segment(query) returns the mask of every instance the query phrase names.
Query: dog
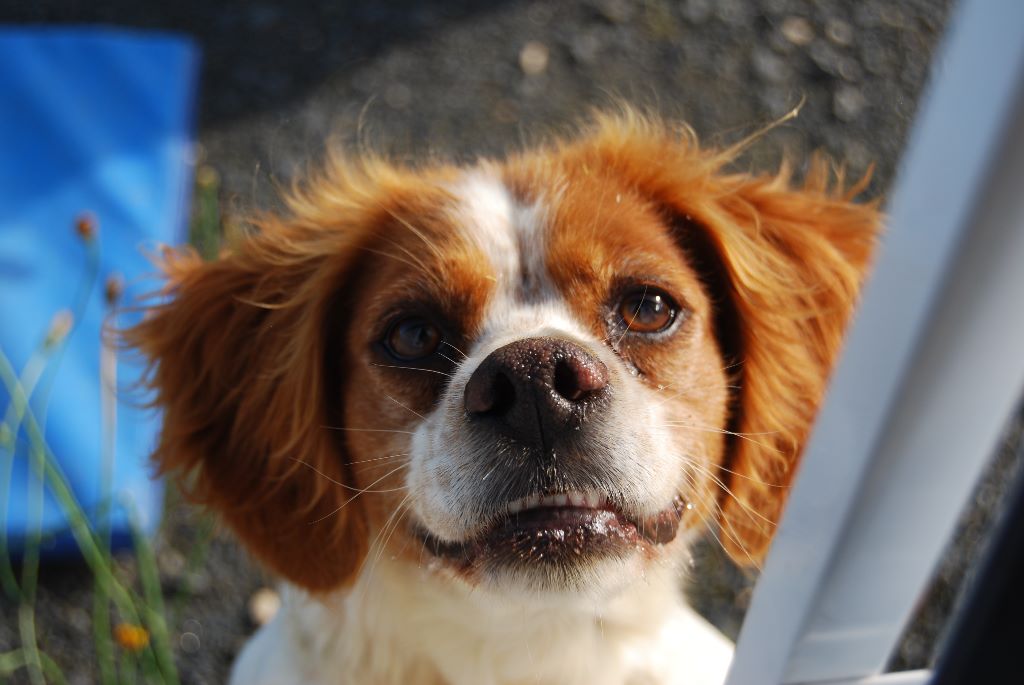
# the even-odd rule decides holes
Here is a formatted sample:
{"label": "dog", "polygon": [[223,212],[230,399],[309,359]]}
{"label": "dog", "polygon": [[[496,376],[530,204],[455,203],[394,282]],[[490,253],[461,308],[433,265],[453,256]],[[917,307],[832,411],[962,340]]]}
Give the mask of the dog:
{"label": "dog", "polygon": [[162,472],[182,475],[192,497],[217,511],[252,553],[284,581],[282,610],[246,644],[231,673],[234,685],[338,684],[706,684],[723,682],[733,646],[683,601],[680,589],[688,547],[710,528],[738,563],[756,566],[764,557],[882,224],[876,203],[857,203],[868,177],[848,187],[823,159],[815,159],[798,184],[787,166],[767,177],[728,170],[741,148],[704,150],[688,130],[628,111],[597,117],[579,133],[497,161],[402,167],[370,154],[354,161],[336,155],[286,199],[287,211],[261,218],[235,249],[206,264],[187,248],[163,253],[164,296],[126,336],[150,361],[147,382],[165,419],[153,459]]}

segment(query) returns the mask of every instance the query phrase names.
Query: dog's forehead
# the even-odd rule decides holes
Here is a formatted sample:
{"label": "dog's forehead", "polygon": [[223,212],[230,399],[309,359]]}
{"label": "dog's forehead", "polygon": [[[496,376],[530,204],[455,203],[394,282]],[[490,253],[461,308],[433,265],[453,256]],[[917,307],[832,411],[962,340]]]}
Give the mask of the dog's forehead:
{"label": "dog's forehead", "polygon": [[466,172],[451,189],[456,201],[451,214],[455,225],[489,266],[494,284],[486,310],[483,314],[478,342],[486,346],[494,346],[518,337],[555,335],[583,341],[592,338],[592,327],[583,320],[553,280],[549,264],[552,229],[561,193],[557,184],[532,188],[528,196],[514,191],[504,174],[497,167],[483,166]]}
{"label": "dog's forehead", "polygon": [[453,211],[453,218],[457,227],[471,244],[475,246],[490,265],[497,288],[498,294],[522,302],[536,302],[553,297],[554,293],[547,270],[546,250],[552,209],[557,197],[557,191],[542,194],[528,201],[514,195],[502,176],[496,169],[484,167],[466,172],[452,188],[456,201]]}
{"label": "dog's forehead", "polygon": [[449,215],[456,229],[488,266],[494,282],[490,305],[484,320],[484,329],[556,327],[578,336],[599,336],[604,322],[588,314],[597,311],[617,277],[630,276],[645,278],[665,276],[688,281],[692,274],[660,218],[650,205],[613,179],[597,176],[591,170],[559,169],[540,174],[484,165],[464,172],[450,188],[454,201]]}

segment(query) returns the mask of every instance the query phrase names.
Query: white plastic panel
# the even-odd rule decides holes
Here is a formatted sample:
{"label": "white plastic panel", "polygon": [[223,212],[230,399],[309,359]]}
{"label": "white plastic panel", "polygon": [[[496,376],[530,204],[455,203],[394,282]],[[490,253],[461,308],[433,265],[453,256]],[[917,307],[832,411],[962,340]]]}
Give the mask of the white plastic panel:
{"label": "white plastic panel", "polygon": [[1024,59],[1024,2],[975,0],[962,3],[933,72],[933,85],[923,104],[890,208],[890,231],[848,343],[742,630],[728,685],[854,682],[880,673],[1024,384],[1024,119],[1020,104]]}

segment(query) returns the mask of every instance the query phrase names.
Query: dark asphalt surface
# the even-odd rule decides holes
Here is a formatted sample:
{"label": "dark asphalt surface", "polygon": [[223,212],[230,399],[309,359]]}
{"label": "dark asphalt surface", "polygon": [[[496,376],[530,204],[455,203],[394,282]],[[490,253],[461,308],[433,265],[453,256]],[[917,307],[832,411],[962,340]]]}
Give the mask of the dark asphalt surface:
{"label": "dark asphalt surface", "polygon": [[[854,176],[876,164],[871,193],[882,196],[891,185],[937,41],[947,21],[949,0],[865,1],[812,0],[590,0],[583,2],[328,2],[264,2],[180,0],[171,4],[125,0],[9,2],[0,11],[5,22],[47,24],[89,23],[184,32],[201,43],[205,59],[199,104],[199,159],[222,178],[221,207],[235,215],[275,205],[276,192],[319,157],[328,137],[349,145],[366,144],[402,159],[431,155],[464,160],[498,154],[549,133],[569,130],[590,108],[625,101],[689,122],[705,142],[732,143],[804,102],[799,117],[763,137],[739,163],[742,168],[771,171],[785,154],[799,163],[819,148],[844,161]],[[182,597],[172,630],[184,683],[223,683],[234,652],[252,629],[245,601],[265,580],[224,532],[215,533],[203,567],[187,571],[187,558],[197,543],[197,513],[175,501],[169,507],[167,525],[158,542],[159,562],[169,599]],[[82,567],[45,568],[38,616],[44,646],[80,684],[92,682],[91,583]],[[945,617],[1015,459],[1006,455],[979,493],[980,506],[964,519],[961,534],[895,663],[905,668],[926,665]],[[751,582],[708,543],[697,551],[693,602],[729,634],[736,634]],[[0,652],[18,644],[12,603],[0,599]],[[131,559],[122,560],[126,574],[134,572]]]}

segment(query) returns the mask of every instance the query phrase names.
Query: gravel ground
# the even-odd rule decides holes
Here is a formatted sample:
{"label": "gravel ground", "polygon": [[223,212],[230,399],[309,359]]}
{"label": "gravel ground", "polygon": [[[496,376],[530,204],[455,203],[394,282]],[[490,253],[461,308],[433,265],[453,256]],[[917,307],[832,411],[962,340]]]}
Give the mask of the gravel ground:
{"label": "gravel ground", "polygon": [[[184,0],[160,4],[123,0],[7,3],[0,16],[10,22],[91,23],[186,32],[202,45],[205,59],[199,107],[200,161],[220,175],[222,207],[232,215],[275,205],[275,192],[318,157],[329,136],[348,144],[367,143],[400,158],[434,155],[466,160],[502,152],[550,132],[566,130],[590,108],[625,100],[689,122],[706,142],[732,142],[804,102],[800,116],[761,139],[740,163],[749,169],[770,171],[786,153],[798,162],[819,147],[845,162],[854,175],[876,164],[872,194],[883,194],[890,187],[934,48],[948,17],[949,0],[882,1],[796,0],[591,0],[584,2],[309,2],[305,3]],[[204,518],[172,497],[157,554],[169,598],[178,605],[173,628],[184,683],[221,683],[238,646],[253,628],[245,607],[251,592],[268,582],[223,531],[214,530],[201,568],[189,569],[188,558],[204,538]],[[1008,448],[979,492],[980,506],[966,516],[937,583],[893,663],[902,668],[928,664],[937,636],[1016,460]],[[91,581],[80,566],[45,569],[38,612],[44,646],[62,665],[77,665],[73,683],[93,681],[90,629]],[[736,635],[751,582],[709,544],[697,552],[697,575],[707,580],[691,590],[695,603],[729,634]],[[17,644],[12,604],[0,599],[0,652]],[[119,561],[128,574],[134,571],[129,558]]]}

